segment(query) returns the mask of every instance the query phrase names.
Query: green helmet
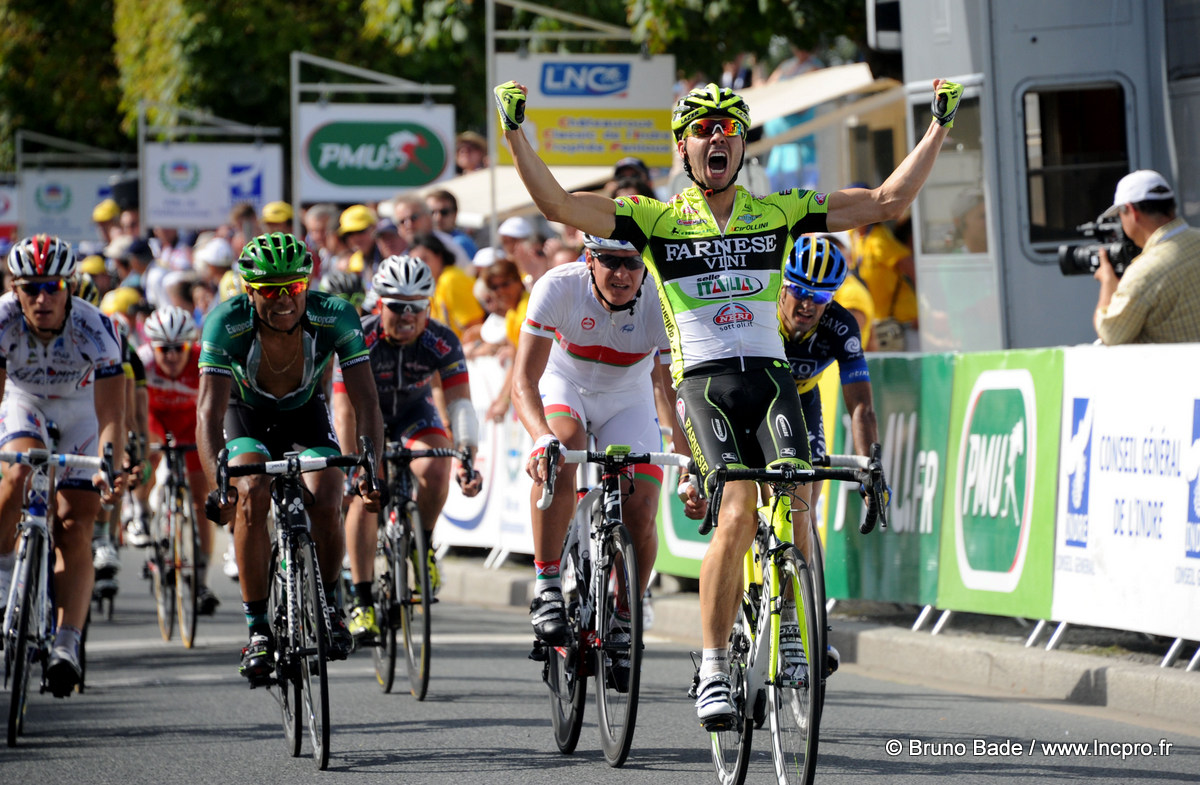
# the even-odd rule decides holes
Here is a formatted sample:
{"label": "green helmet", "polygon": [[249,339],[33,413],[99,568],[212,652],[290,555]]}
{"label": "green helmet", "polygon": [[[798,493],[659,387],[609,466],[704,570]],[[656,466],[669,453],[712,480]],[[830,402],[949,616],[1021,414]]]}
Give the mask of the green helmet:
{"label": "green helmet", "polygon": [[695,88],[679,100],[672,111],[672,129],[677,142],[681,137],[684,129],[694,120],[711,115],[731,117],[742,122],[748,130],[751,124],[748,106],[740,95],[727,88],[721,87],[714,83],[710,83],[702,88]]}
{"label": "green helmet", "polygon": [[237,262],[238,271],[246,282],[254,282],[268,277],[290,275],[309,275],[313,268],[312,259],[304,243],[291,234],[278,232],[262,235],[254,238],[245,245]]}

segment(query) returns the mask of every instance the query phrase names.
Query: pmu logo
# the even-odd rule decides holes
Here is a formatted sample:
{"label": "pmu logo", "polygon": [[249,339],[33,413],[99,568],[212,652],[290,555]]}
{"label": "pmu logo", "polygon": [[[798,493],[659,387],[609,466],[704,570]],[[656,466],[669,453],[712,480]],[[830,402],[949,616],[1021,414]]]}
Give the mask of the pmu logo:
{"label": "pmu logo", "polygon": [[231,203],[236,203],[247,201],[257,205],[263,201],[263,173],[262,168],[259,164],[249,163],[231,163],[229,170],[229,192]]}
{"label": "pmu logo", "polygon": [[713,320],[716,325],[723,328],[736,327],[752,323],[754,319],[752,312],[744,306],[737,304],[729,304],[719,309]]}
{"label": "pmu logo", "polygon": [[1185,465],[1188,482],[1187,520],[1185,534],[1185,558],[1200,559],[1200,400],[1195,400],[1194,404],[1191,448]]}
{"label": "pmu logo", "polygon": [[541,77],[541,91],[545,96],[609,96],[625,92],[629,87],[631,68],[629,64],[621,63],[547,63],[543,65]]}
{"label": "pmu logo", "polygon": [[1088,531],[1090,480],[1090,460],[1092,449],[1094,403],[1088,398],[1074,398],[1072,404],[1070,436],[1065,448],[1064,469],[1067,473],[1067,501],[1065,546],[1086,548],[1088,543]]}
{"label": "pmu logo", "polygon": [[197,163],[184,159],[176,159],[165,163],[160,167],[159,176],[161,184],[169,191],[173,193],[182,193],[190,191],[198,184],[200,177],[200,171]]}
{"label": "pmu logo", "polygon": [[1029,545],[1036,460],[1037,415],[1034,382],[1028,369],[988,370],[979,375],[968,398],[959,444],[954,511],[957,565],[965,587],[972,589],[999,592],[1013,592],[1020,580]]}
{"label": "pmu logo", "polygon": [[419,123],[354,121],[350,122],[332,122],[318,127],[307,140],[307,161],[313,172],[328,182],[340,186],[396,187],[422,185],[434,181],[441,175],[447,164],[447,150],[436,131]]}

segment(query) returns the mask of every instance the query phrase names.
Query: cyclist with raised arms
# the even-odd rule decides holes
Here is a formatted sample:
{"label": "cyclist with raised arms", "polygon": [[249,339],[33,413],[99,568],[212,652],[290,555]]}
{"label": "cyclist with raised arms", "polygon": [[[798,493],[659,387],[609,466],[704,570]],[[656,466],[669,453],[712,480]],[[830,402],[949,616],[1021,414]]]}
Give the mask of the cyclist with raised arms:
{"label": "cyclist with raised arms", "polygon": [[[473,455],[478,442],[478,420],[471,400],[468,371],[461,344],[450,328],[429,318],[435,283],[431,270],[421,259],[409,256],[391,256],[383,260],[373,278],[373,290],[380,297],[379,313],[363,317],[362,328],[370,360],[369,368],[382,410],[387,438],[414,450],[451,447],[451,432],[455,446]],[[365,516],[363,502],[353,499],[346,515],[347,550],[350,560],[353,607],[348,630],[361,645],[375,641],[380,633],[374,610],[373,584],[378,526],[377,516]],[[420,458],[409,465],[416,480],[416,506],[429,543],[427,558],[434,594],[441,583],[432,545],[433,530],[448,497],[451,465],[446,459]],[[334,375],[333,404],[336,430],[344,445],[353,442],[358,414],[353,406],[350,380],[340,371]],[[481,477],[459,465],[455,477],[464,495],[475,496],[481,488]],[[434,405],[432,385],[435,376],[440,378],[450,422],[450,433]]]}
{"label": "cyclist with raised arms", "polygon": [[[172,434],[178,446],[195,445],[200,346],[197,341],[198,331],[192,315],[180,306],[161,306],[146,320],[143,331],[147,342],[136,350],[145,369],[148,393],[149,432],[157,442],[165,444],[167,432]],[[184,454],[200,544],[197,562],[198,583],[197,604],[200,615],[212,615],[220,601],[207,586],[207,571],[213,543],[212,525],[205,516],[205,502],[209,486],[196,451]],[[152,466],[149,480],[137,489],[138,497],[147,506],[162,453],[154,451],[145,456]]]}
{"label": "cyclist with raised arms", "polygon": [[[512,81],[496,87],[494,93],[506,139],[521,179],[544,216],[597,236],[629,241],[641,254],[655,281],[672,350],[672,375],[678,391],[677,411],[703,481],[719,466],[762,466],[784,461],[807,465],[808,447],[799,400],[783,352],[777,308],[783,262],[802,233],[844,230],[868,223],[897,219],[915,198],[931,170],[960,102],[962,85],[935,80],[934,120],[915,148],[880,187],[823,193],[790,190],[757,197],[734,184],[745,158],[745,137],[750,125],[749,109],[739,95],[711,83],[680,98],[672,114],[672,127],[684,169],[695,184],[666,203],[644,197],[607,198],[596,194],[565,192],[519,128],[524,118],[526,88]],[[707,729],[726,728],[733,717],[726,646],[741,596],[743,558],[756,530],[757,485],[741,482],[727,484],[718,527],[701,566],[700,591],[704,648],[696,712]]]}
{"label": "cyclist with raised arms", "polygon": [[[340,453],[324,392],[324,379],[336,354],[357,420],[356,436],[370,436],[378,452],[383,437],[377,396],[359,318],[352,305],[338,296],[308,290],[312,261],[306,246],[291,234],[273,233],[253,238],[243,249],[236,265],[247,290],[216,307],[205,320],[199,364],[197,443],[209,487],[217,487],[217,452],[228,447],[230,466],[280,459],[286,451],[297,451],[319,456]],[[242,649],[240,671],[253,685],[268,682],[273,671],[274,644],[268,612],[270,540],[266,525],[271,502],[269,475],[239,478],[224,506],[212,491],[206,508],[210,518],[224,525],[232,522],[241,591],[251,641]],[[348,656],[352,641],[333,597],[344,552],[340,519],[344,476],[331,468],[303,475],[313,500],[307,507],[329,610],[330,657],[341,660]],[[369,509],[378,509],[378,490],[367,495],[365,485],[359,486]]]}
{"label": "cyclist with raised arms", "polygon": [[[632,244],[584,235],[585,259],[554,268],[534,284],[516,353],[513,381],[515,410],[534,442],[526,470],[534,480],[530,501],[534,536],[535,596],[530,607],[531,622],[538,638],[549,645],[565,645],[568,633],[559,570],[562,545],[575,505],[575,472],[559,471],[551,506],[543,512],[536,507],[546,476],[545,449],[554,439],[572,451],[586,449],[588,431],[594,435],[600,448],[612,444],[628,445],[636,452],[661,451],[660,418],[671,418],[669,403],[656,417],[656,398],[651,384],[670,387],[668,371],[669,345],[655,288],[645,286],[645,262]],[[638,558],[640,591],[646,588],[657,552],[656,515],[664,471],[657,465],[638,465],[630,479],[633,490],[622,506]],[[628,627],[604,631],[617,639],[628,636]],[[628,619],[628,609],[618,608],[613,621]]]}
{"label": "cyclist with raised arms", "polygon": [[[0,448],[13,452],[45,447],[60,453],[104,455],[104,446],[111,444],[117,461],[124,446],[125,381],[120,345],[113,323],[91,304],[72,296],[68,280],[75,270],[77,260],[69,244],[43,233],[14,244],[6,259],[13,289],[0,299]],[[45,675],[50,690],[57,698],[66,696],[80,682],[79,641],[91,601],[94,577],[91,542],[94,520],[102,502],[112,504],[120,490],[109,487],[102,472],[89,477],[77,469],[64,469],[58,475],[53,539],[54,594],[57,611],[57,632]],[[6,604],[12,579],[18,522],[24,505],[29,466],[0,463],[0,605]]]}

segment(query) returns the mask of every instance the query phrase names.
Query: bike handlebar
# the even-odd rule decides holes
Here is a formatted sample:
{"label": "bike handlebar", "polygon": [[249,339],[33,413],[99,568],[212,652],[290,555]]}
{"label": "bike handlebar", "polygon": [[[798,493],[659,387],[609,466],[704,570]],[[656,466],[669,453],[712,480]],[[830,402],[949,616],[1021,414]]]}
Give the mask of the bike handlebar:
{"label": "bike handlebar", "polygon": [[111,443],[106,443],[104,453],[101,457],[84,455],[55,453],[46,448],[35,448],[23,451],[0,451],[0,462],[24,465],[34,467],[50,465],[66,468],[74,468],[103,473],[110,488],[115,487],[116,473],[112,463],[113,447]]}
{"label": "bike handlebar", "polygon": [[405,447],[399,442],[388,442],[384,452],[384,460],[401,460],[407,464],[416,459],[427,458],[455,458],[459,460],[471,480],[477,477],[478,473],[474,468],[470,452],[466,449],[450,448],[431,448],[416,450],[412,450]]}
{"label": "bike handlebar", "polygon": [[364,469],[368,494],[375,489],[376,467],[375,453],[371,439],[363,434],[360,438],[360,453],[328,456],[303,456],[298,453],[287,453],[283,459],[229,466],[228,461],[228,448],[224,448],[218,453],[217,470],[219,500],[222,505],[228,503],[229,478],[261,474],[280,476],[297,476],[303,473],[331,468],[347,468],[358,466]]}
{"label": "bike handlebar", "polygon": [[597,463],[611,470],[639,464],[671,465],[686,469],[690,461],[689,457],[673,453],[654,452],[632,453],[627,446],[613,445],[602,451],[577,450],[563,449],[560,442],[553,440],[547,446],[548,476],[537,504],[538,509],[543,510],[548,508],[553,498],[556,473],[558,469],[558,457],[562,457],[565,464]]}

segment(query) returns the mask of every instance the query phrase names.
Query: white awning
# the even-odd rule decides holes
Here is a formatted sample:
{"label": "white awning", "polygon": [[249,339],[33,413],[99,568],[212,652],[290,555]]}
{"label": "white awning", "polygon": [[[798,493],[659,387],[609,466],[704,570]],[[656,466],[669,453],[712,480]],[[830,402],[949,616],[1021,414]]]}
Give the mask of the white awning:
{"label": "white awning", "polygon": [[[447,181],[438,182],[425,189],[426,194],[431,190],[444,189],[454,194],[458,202],[460,224],[469,228],[481,228],[486,224],[490,215],[495,212],[498,220],[502,220],[510,215],[533,210],[533,202],[513,166],[496,166],[496,199],[494,208],[492,202],[491,168],[462,175]],[[550,168],[553,176],[567,192],[597,189],[613,177],[613,166],[559,166]]]}
{"label": "white awning", "polygon": [[792,78],[765,85],[746,88],[739,92],[749,106],[752,124],[757,127],[770,120],[788,116],[852,93],[880,89],[895,83],[891,80],[878,80],[883,84],[877,85],[866,62],[817,69]]}

